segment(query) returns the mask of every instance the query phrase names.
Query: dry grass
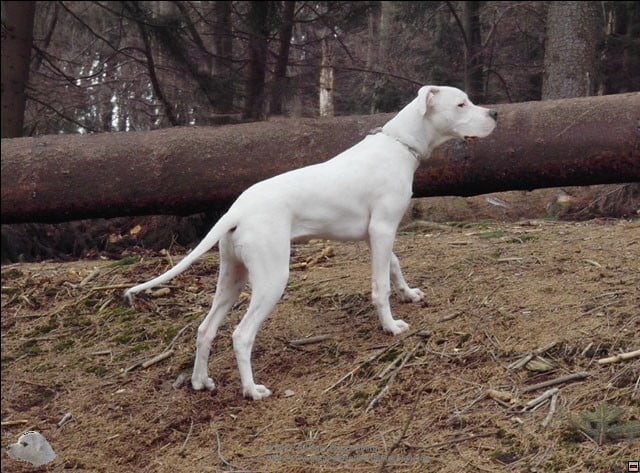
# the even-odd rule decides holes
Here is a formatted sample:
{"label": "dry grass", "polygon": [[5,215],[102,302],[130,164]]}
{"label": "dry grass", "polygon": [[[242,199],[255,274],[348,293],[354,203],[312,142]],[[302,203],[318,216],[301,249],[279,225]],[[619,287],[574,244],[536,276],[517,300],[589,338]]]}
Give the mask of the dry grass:
{"label": "dry grass", "polygon": [[[502,471],[507,472],[622,472],[640,449],[639,439],[621,439],[600,445],[571,429],[570,416],[605,403],[625,409],[625,419],[639,420],[640,360],[634,359],[600,366],[596,360],[640,347],[640,221],[561,223],[536,221],[517,224],[425,225],[415,233],[400,235],[395,247],[409,281],[428,295],[423,305],[392,303],[395,314],[411,324],[411,332],[396,339],[382,333],[369,301],[369,255],[365,244],[331,244],[334,250],[305,269],[293,270],[285,296],[259,334],[253,356],[256,379],[275,391],[270,399],[255,403],[241,398],[230,334],[246,306],[245,293],[216,338],[210,367],[219,391],[206,393],[171,386],[179,374],[191,371],[196,325],[209,306],[217,269],[217,254],[208,255],[173,282],[168,296],[138,298],[134,309],[120,305],[122,287],[157,275],[168,267],[167,257],[123,261],[119,266],[107,261],[8,265],[2,267],[2,446],[14,441],[22,430],[38,429],[47,437],[60,457],[45,471],[116,472],[204,472],[208,471],[319,472],[383,471],[416,472]],[[540,425],[549,412],[549,404],[522,412],[523,406],[547,388],[527,392],[527,386],[579,371],[590,374],[586,379],[558,385],[557,407],[546,428]],[[539,355],[553,367],[544,373],[508,366],[549,342],[557,342]],[[292,264],[310,261],[326,249],[325,243],[294,246]],[[25,472],[34,470],[3,457],[3,471]],[[139,364],[172,347],[168,358],[143,369]],[[289,341],[324,334],[325,340],[307,345],[291,345]],[[60,429],[55,425],[68,412],[74,417]],[[502,392],[502,397],[487,397],[489,389]]]}

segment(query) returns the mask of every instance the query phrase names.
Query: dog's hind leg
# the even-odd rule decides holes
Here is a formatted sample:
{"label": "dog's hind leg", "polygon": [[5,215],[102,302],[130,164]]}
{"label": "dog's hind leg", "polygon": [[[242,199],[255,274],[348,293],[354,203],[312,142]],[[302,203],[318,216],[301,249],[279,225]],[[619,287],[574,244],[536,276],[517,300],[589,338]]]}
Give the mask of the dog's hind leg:
{"label": "dog's hind leg", "polygon": [[220,242],[220,266],[217,286],[211,309],[198,328],[196,347],[195,361],[191,381],[194,389],[199,390],[205,388],[212,391],[215,387],[214,381],[208,376],[208,360],[213,340],[220,325],[236,300],[240,292],[246,283],[247,277],[247,272],[242,262],[238,260],[229,237],[225,235]]}
{"label": "dog's hind leg", "polygon": [[251,364],[251,354],[256,335],[261,325],[269,315],[280,298],[286,286],[289,273],[289,253],[290,249],[289,234],[280,230],[276,236],[273,232],[263,241],[254,240],[250,243],[242,246],[242,257],[249,273],[249,280],[252,292],[249,307],[244,317],[233,332],[233,344],[241,379],[243,395],[254,400],[264,399],[272,393],[266,386],[255,383]]}
{"label": "dog's hind leg", "polygon": [[391,256],[390,269],[391,282],[399,298],[404,302],[418,302],[422,300],[425,294],[418,288],[410,288],[407,283],[402,273],[399,261],[396,255],[392,252]]}

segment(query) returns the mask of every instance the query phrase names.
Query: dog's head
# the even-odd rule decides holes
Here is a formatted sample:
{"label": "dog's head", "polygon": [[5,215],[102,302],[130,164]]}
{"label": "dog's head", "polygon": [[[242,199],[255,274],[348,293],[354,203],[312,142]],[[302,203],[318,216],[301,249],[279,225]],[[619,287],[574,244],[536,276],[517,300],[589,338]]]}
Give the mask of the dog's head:
{"label": "dog's head", "polygon": [[419,110],[425,120],[440,136],[442,141],[454,138],[469,140],[486,137],[494,130],[497,120],[497,111],[477,106],[472,103],[464,92],[456,88],[443,86],[424,86],[419,90],[418,97]]}

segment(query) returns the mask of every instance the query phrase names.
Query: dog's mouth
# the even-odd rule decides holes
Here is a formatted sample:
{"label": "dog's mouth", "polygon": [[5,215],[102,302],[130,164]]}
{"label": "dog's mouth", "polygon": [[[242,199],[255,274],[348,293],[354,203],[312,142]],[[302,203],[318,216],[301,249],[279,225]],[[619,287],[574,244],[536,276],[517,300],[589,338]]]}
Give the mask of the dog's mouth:
{"label": "dog's mouth", "polygon": [[476,136],[464,136],[464,141],[467,143],[471,143],[477,141],[479,138]]}

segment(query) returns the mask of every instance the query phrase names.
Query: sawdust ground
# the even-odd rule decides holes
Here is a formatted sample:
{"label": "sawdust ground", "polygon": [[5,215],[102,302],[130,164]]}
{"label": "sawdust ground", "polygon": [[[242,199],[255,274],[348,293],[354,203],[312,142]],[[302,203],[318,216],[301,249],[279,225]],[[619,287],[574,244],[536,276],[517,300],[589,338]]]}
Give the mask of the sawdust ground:
{"label": "sawdust ground", "polygon": [[[196,326],[209,307],[218,265],[217,252],[211,253],[171,283],[169,296],[138,298],[133,309],[120,304],[121,286],[156,276],[168,267],[167,258],[158,256],[137,260],[7,265],[2,268],[2,447],[13,442],[24,429],[38,429],[49,439],[59,457],[41,472],[202,472],[215,471],[312,472],[390,471],[405,472],[513,471],[576,472],[622,472],[640,449],[639,440],[621,440],[600,446],[569,430],[567,416],[605,401],[626,409],[628,419],[638,419],[640,363],[636,360],[606,365],[596,363],[600,358],[640,348],[640,221],[596,220],[581,223],[534,221],[516,223],[418,224],[399,236],[395,246],[408,282],[425,290],[426,302],[406,305],[392,298],[394,314],[411,324],[411,333],[397,338],[382,333],[369,301],[369,254],[365,243],[317,243],[294,246],[292,262],[305,262],[331,244],[335,253],[308,269],[292,271],[286,294],[258,335],[253,356],[256,381],[268,385],[275,394],[261,403],[242,399],[230,336],[248,301],[245,293],[220,330],[209,365],[218,390],[211,393],[171,387],[179,374],[191,371]],[[586,380],[561,385],[558,409],[547,428],[541,426],[549,405],[532,412],[519,412],[524,404],[544,390],[522,393],[525,386],[573,372],[589,372]],[[555,371],[542,373],[507,366],[532,350],[557,342],[544,356],[555,364]],[[369,415],[364,410],[389,381],[376,376],[395,359],[407,359]],[[172,356],[149,367],[123,371],[166,350],[174,339]],[[501,404],[485,396],[488,388],[512,393],[514,404]],[[331,338],[316,344],[292,346],[289,341],[324,333]],[[35,470],[3,456],[2,471],[23,472]],[[67,412],[74,418],[59,429],[55,425]],[[419,337],[419,330],[430,330],[430,338]],[[354,374],[327,390],[351,370]]]}

